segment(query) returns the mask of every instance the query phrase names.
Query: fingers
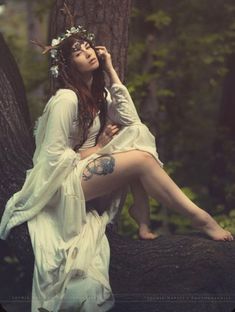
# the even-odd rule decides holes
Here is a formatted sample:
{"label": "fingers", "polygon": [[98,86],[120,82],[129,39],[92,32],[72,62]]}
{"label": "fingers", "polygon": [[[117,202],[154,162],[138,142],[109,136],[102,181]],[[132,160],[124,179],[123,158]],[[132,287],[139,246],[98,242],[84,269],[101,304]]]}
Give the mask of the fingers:
{"label": "fingers", "polygon": [[118,132],[120,129],[117,125],[112,125],[110,124],[106,126],[104,131],[105,131],[106,134],[111,135],[112,135]]}
{"label": "fingers", "polygon": [[104,46],[95,46],[95,48],[98,54],[102,55],[106,54],[110,54],[109,53],[106,47]]}
{"label": "fingers", "polygon": [[107,52],[107,48],[104,46],[95,46],[96,49],[106,50]]}
{"label": "fingers", "polygon": [[114,135],[115,134],[121,129],[117,127],[117,128],[112,130],[112,134]]}
{"label": "fingers", "polygon": [[102,146],[104,146],[108,143],[113,139],[114,135],[116,135],[120,129],[120,125],[113,124],[109,123],[107,123],[99,138],[99,144]]}
{"label": "fingers", "polygon": [[117,134],[120,129],[117,125],[108,124],[105,128],[103,134],[104,132],[104,136],[109,138],[109,142],[112,139],[115,134]]}
{"label": "fingers", "polygon": [[98,53],[108,53],[107,49],[105,48],[107,47],[101,46],[96,46],[95,48]]}

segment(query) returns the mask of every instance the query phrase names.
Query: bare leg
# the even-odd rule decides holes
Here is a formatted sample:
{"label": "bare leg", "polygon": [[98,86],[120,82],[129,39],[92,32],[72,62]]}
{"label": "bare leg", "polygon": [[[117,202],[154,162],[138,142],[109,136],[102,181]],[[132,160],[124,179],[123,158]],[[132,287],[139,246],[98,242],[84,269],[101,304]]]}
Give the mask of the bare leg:
{"label": "bare leg", "polygon": [[138,234],[141,239],[154,239],[160,235],[151,232],[150,227],[150,219],[149,202],[148,195],[142,185],[139,179],[135,179],[130,183],[130,187],[132,192],[134,203],[134,204],[130,206],[128,211],[131,217],[135,220],[139,227]]}
{"label": "bare leg", "polygon": [[110,192],[115,189],[120,187],[125,184],[133,181],[133,178],[139,178],[144,188],[149,195],[158,200],[167,206],[190,218],[193,226],[208,234],[213,240],[233,240],[231,233],[221,228],[213,218],[206,212],[193,203],[180,189],[151,155],[145,152],[135,150],[126,152],[111,154],[106,156],[102,156],[95,160],[90,162],[84,171],[84,175],[82,179],[82,186],[86,200],[101,196]]}

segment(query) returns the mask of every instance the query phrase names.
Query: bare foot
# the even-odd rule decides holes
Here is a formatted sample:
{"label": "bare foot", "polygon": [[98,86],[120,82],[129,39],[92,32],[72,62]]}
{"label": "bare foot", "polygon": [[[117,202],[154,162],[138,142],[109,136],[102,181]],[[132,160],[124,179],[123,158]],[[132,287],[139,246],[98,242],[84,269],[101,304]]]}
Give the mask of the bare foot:
{"label": "bare foot", "polygon": [[213,240],[230,241],[234,240],[234,238],[230,232],[221,228],[219,224],[206,212],[206,211],[202,210],[192,219],[192,225],[196,228],[205,233],[213,239]]}
{"label": "bare foot", "polygon": [[154,239],[160,236],[156,233],[152,233],[148,226],[149,225],[143,224],[141,224],[139,228],[138,234],[140,239]]}
{"label": "bare foot", "polygon": [[158,237],[159,235],[160,234],[154,233],[153,234],[149,228],[148,223],[149,222],[143,222],[143,216],[140,210],[135,205],[131,205],[128,211],[130,216],[133,218],[138,225],[139,227],[138,231],[138,235],[140,239],[154,239]]}

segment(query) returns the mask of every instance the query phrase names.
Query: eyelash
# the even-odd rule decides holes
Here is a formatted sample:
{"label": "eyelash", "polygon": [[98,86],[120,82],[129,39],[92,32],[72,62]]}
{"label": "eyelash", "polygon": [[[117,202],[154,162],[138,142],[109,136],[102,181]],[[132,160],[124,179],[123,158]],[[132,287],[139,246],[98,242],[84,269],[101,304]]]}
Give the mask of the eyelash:
{"label": "eyelash", "polygon": [[[90,49],[91,47],[92,46],[88,45],[87,44],[86,49]],[[76,55],[77,56],[78,56],[82,53],[81,52]]]}

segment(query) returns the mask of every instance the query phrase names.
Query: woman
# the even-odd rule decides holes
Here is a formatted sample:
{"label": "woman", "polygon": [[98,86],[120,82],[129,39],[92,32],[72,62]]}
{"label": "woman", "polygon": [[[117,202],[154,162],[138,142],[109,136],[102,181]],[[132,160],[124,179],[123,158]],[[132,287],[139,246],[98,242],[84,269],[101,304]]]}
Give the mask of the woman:
{"label": "woman", "polygon": [[[217,240],[232,239],[231,234],[219,227],[213,219],[206,213],[191,202],[178,188],[154,159],[151,155],[135,150],[131,152],[106,156],[109,161],[105,161],[105,157],[99,159],[98,164],[94,160],[86,166],[82,179],[82,186],[86,201],[103,195],[125,184],[127,180],[134,181],[133,184],[136,188],[136,180],[138,180],[138,186],[142,191],[144,190],[153,197],[163,202],[169,207],[171,207],[191,218],[195,227],[199,228],[214,239]],[[95,51],[88,42],[84,42],[80,48],[79,53],[75,52],[72,53],[72,58],[78,69],[81,73],[83,67],[83,78],[90,90],[93,79],[93,68],[99,66]],[[100,151],[112,138],[118,130],[117,125],[107,126],[98,138],[97,143],[95,147],[84,152],[80,151],[82,159],[92,154]],[[112,65],[111,56],[107,51],[105,47],[97,46],[96,48],[98,56],[102,56],[105,61],[104,69],[109,76],[111,84],[117,84],[123,86],[117,74]],[[99,177],[100,173],[96,171],[99,165],[104,177]],[[105,164],[110,164],[112,159],[113,163],[106,169]],[[132,212],[138,214],[137,207]],[[95,60],[91,62],[92,67],[89,68],[90,62],[93,58]],[[136,196],[139,194],[133,192]],[[152,173],[150,175],[149,169]]]}
{"label": "woman", "polygon": [[[194,227],[201,230],[215,240],[233,240],[231,233],[221,228],[211,216],[188,199],[162,168],[163,164],[158,158],[154,138],[147,128],[140,120],[127,89],[121,82],[112,64],[111,55],[104,46],[94,46],[90,36],[79,29],[71,28],[67,33],[68,35],[55,40],[49,48],[56,64],[51,69],[57,80],[56,92],[49,100],[35,130],[36,148],[33,159],[34,167],[27,171],[26,180],[21,191],[13,195],[8,202],[0,225],[0,237],[5,239],[12,227],[27,221],[35,256],[32,297],[32,312],[42,308],[52,311],[90,311],[107,311],[114,305],[114,300],[109,282],[108,272],[110,251],[105,232],[106,225],[112,221],[117,213],[120,197],[120,191],[123,186],[130,185],[134,196],[134,204],[130,212],[140,226],[140,237],[150,239],[156,237],[149,231],[148,204],[148,195],[190,218]],[[112,193],[112,204],[100,215],[94,209],[90,211],[86,208],[86,203],[95,198]],[[103,70],[107,73],[111,83],[110,92],[105,88]]]}

